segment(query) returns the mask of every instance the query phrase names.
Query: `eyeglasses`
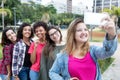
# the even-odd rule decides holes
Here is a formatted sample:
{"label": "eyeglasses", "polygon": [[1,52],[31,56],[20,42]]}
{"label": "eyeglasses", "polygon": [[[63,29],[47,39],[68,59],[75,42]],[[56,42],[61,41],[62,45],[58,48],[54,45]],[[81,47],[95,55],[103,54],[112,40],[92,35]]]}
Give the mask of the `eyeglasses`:
{"label": "eyeglasses", "polygon": [[56,31],[49,35],[50,36],[54,36],[52,35],[58,34],[58,33],[57,29]]}

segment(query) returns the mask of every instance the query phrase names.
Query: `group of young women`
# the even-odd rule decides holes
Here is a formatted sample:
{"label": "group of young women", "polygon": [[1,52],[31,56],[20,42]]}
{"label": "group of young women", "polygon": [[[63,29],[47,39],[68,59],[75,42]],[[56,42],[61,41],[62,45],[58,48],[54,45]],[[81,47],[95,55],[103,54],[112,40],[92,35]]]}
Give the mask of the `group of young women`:
{"label": "group of young women", "polygon": [[[2,35],[2,39],[1,44],[3,48],[3,58],[0,62],[0,78],[3,80],[37,80],[41,78],[44,79],[45,77],[43,77],[40,75],[38,74],[42,74],[42,76],[45,70],[46,72],[45,71],[46,80],[48,77],[48,71],[51,67],[53,63],[57,53],[62,49],[64,45],[61,45],[62,37],[61,31],[56,27],[54,26],[49,26],[48,28],[47,24],[41,21],[38,22],[36,22],[33,26],[33,30],[31,26],[31,25],[27,23],[23,23],[19,28],[16,35],[15,31],[11,28],[7,28],[3,30]],[[36,35],[37,39],[33,41],[32,39],[33,37],[33,33]]]}
{"label": "group of young women", "polygon": [[[101,80],[101,76],[99,66],[97,60],[100,59],[104,59],[109,57],[113,55],[117,47],[117,37],[115,29],[115,25],[113,21],[108,17],[104,19],[108,21],[106,25],[102,25],[101,28],[106,31],[106,35],[102,47],[96,46],[90,46],[89,43],[89,31],[87,27],[83,21],[79,18],[76,19],[71,22],[68,28],[67,35],[66,44],[62,43],[62,34],[60,30],[56,27],[54,26],[49,26],[48,28],[47,24],[41,21],[37,22],[33,25],[33,29],[32,29],[30,24],[26,23],[23,23],[19,28],[17,32],[17,36],[13,29],[9,28],[5,29],[2,33],[2,39],[1,44],[3,47],[3,59],[1,60],[0,71],[0,78],[3,80]],[[33,41],[32,39],[33,37],[33,32],[37,37],[37,39]]]}

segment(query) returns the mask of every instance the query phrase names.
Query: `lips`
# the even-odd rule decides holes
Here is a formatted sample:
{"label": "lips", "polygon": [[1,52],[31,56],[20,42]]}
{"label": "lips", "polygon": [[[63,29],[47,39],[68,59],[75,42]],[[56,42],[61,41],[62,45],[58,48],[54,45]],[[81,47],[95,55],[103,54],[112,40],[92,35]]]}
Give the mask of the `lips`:
{"label": "lips", "polygon": [[79,37],[82,38],[87,38],[87,34],[83,34]]}
{"label": "lips", "polygon": [[10,38],[14,41],[16,41],[16,37],[17,36]]}

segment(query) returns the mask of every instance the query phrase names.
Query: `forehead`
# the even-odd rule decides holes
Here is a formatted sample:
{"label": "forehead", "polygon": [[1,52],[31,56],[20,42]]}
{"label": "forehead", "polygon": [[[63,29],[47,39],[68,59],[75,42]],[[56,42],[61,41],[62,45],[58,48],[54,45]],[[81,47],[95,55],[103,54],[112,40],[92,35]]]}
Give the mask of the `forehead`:
{"label": "forehead", "polygon": [[36,30],[45,30],[43,26],[40,26],[35,29]]}
{"label": "forehead", "polygon": [[6,33],[6,35],[13,33],[14,31],[10,29],[10,31],[9,29]]}
{"label": "forehead", "polygon": [[54,29],[50,29],[49,32],[52,32],[57,31],[57,30],[53,28]]}
{"label": "forehead", "polygon": [[79,23],[76,25],[76,29],[81,28],[87,28],[85,24],[86,23]]}
{"label": "forehead", "polygon": [[22,29],[31,29],[31,27],[30,26],[26,26]]}

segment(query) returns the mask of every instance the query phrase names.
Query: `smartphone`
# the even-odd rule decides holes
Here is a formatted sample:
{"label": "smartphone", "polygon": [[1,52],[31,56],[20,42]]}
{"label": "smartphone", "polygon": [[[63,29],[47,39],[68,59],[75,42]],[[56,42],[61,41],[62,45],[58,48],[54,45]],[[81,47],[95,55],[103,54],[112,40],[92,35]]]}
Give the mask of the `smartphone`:
{"label": "smartphone", "polygon": [[102,19],[108,16],[108,14],[102,13],[97,13],[87,12],[85,13],[84,14],[84,23],[87,25],[96,25],[97,26],[105,24],[107,22],[101,23],[101,21]]}

